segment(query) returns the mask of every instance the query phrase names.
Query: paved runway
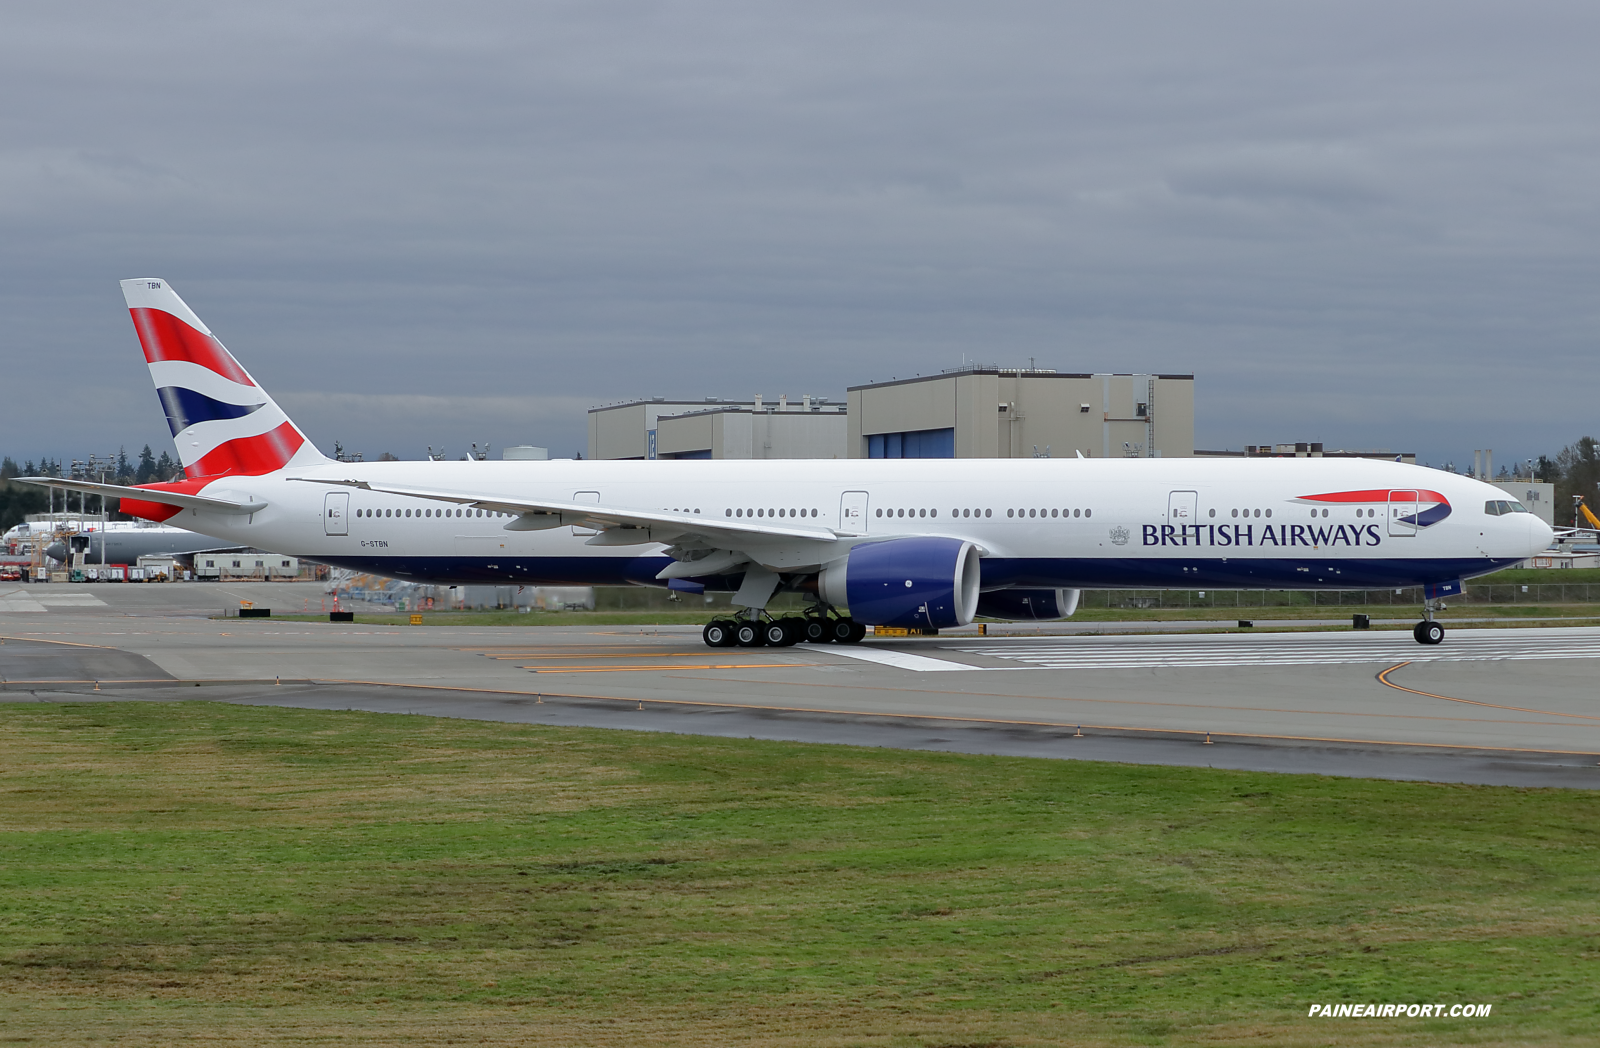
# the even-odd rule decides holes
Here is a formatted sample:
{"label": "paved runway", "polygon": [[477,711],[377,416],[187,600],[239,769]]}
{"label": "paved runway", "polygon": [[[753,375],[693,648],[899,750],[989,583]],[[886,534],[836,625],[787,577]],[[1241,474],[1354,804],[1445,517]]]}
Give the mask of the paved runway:
{"label": "paved runway", "polygon": [[1169,638],[1126,637],[1114,638],[1065,638],[993,641],[974,646],[951,646],[948,650],[1047,669],[1084,669],[1224,666],[1228,667],[1367,664],[1382,661],[1408,661],[1414,663],[1515,660],[1590,659],[1600,657],[1600,634],[1589,630],[1552,629],[1533,632],[1522,630],[1481,630],[1471,633],[1471,642],[1428,647],[1417,644],[1407,633],[1291,633]]}
{"label": "paved runway", "polygon": [[1479,782],[1600,787],[1600,709],[1591,687],[1600,631],[1592,628],[1452,629],[1441,647],[1417,646],[1405,632],[1358,632],[1052,637],[952,636],[785,649],[707,649],[689,627],[397,627],[204,618],[205,610],[253,597],[280,607],[321,599],[285,584],[168,586],[59,587],[97,600],[44,604],[45,612],[0,610],[0,686],[19,700],[62,701],[85,697],[192,698],[863,744]]}

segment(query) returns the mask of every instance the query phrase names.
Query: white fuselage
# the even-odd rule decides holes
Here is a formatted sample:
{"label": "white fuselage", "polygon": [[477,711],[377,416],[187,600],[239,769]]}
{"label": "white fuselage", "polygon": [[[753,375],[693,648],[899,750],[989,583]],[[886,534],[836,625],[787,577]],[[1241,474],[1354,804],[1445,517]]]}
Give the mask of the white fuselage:
{"label": "white fuselage", "polygon": [[[1471,577],[1517,562],[1548,546],[1552,531],[1529,512],[1486,513],[1506,492],[1461,476],[1404,464],[1352,459],[1175,459],[392,462],[331,463],[258,476],[220,478],[199,492],[267,506],[249,515],[185,509],[169,523],[260,548],[397,577],[450,583],[504,581],[550,584],[660,584],[655,576],[670,560],[661,543],[595,545],[593,529],[508,530],[516,515],[311,481],[354,481],[383,487],[471,492],[485,498],[536,499],[686,515],[712,522],[743,520],[829,529],[839,540],[818,552],[773,552],[776,571],[809,571],[864,541],[923,535],[966,539],[981,548],[983,586],[1341,588],[1417,585]],[[342,505],[330,521],[330,499]]]}

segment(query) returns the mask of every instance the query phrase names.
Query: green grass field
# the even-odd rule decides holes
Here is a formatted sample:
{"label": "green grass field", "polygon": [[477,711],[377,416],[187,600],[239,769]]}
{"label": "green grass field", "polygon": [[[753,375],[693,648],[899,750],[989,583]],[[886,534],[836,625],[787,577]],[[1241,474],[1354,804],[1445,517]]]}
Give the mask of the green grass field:
{"label": "green grass field", "polygon": [[[37,1044],[329,1044],[995,1046],[1106,1044],[1438,1045],[1591,1043],[1600,1013],[1600,798],[1591,793],[1449,786],[952,755],[465,722],[389,715],[130,702],[0,705],[0,1041]],[[1310,1003],[1481,1002],[1495,1006],[1487,1019],[1308,1020]]]}

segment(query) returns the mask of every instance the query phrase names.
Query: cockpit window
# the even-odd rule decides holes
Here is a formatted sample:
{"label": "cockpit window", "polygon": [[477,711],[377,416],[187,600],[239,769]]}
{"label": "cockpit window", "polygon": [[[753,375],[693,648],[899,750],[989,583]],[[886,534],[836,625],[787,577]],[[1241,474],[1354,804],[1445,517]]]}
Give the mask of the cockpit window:
{"label": "cockpit window", "polygon": [[1485,513],[1489,515],[1501,515],[1530,512],[1519,502],[1499,500],[1485,502]]}
{"label": "cockpit window", "polygon": [[1485,502],[1485,513],[1488,515],[1500,515],[1501,509],[1505,504],[1504,502],[1499,502],[1492,500]]}
{"label": "cockpit window", "polygon": [[1508,503],[1510,513],[1525,513],[1529,512],[1520,502],[1514,501]]}

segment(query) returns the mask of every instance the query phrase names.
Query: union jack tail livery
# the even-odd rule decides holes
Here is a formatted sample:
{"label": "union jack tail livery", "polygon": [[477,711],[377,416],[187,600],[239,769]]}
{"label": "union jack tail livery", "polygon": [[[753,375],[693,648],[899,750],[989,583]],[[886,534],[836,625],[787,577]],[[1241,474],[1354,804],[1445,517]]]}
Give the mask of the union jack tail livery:
{"label": "union jack tail livery", "polygon": [[328,461],[224,347],[199,318],[161,278],[123,279],[121,286],[187,477],[191,480],[268,474],[290,465],[311,465]]}

